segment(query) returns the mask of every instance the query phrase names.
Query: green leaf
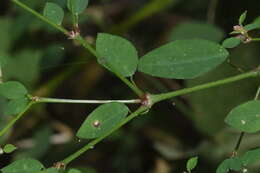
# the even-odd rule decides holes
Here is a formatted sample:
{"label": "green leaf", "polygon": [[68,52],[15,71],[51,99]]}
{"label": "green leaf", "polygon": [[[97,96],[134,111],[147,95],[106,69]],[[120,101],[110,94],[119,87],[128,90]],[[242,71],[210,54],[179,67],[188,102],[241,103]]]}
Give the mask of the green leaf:
{"label": "green leaf", "polygon": [[95,138],[99,137],[105,134],[112,129],[125,118],[128,113],[128,107],[123,104],[119,103],[107,103],[109,104],[104,104],[95,109],[87,118],[81,126],[76,135],[80,138],[84,138],[88,139]]}
{"label": "green leaf", "polygon": [[246,166],[250,164],[252,164],[256,162],[256,161],[260,161],[260,148],[256,148],[258,149],[251,150],[246,152],[242,158],[243,165]]}
{"label": "green leaf", "polygon": [[255,101],[250,101],[240,105],[233,109],[228,115],[225,120],[226,123],[235,128],[241,131],[252,133],[256,132],[260,130],[260,101],[257,101],[253,100]]}
{"label": "green leaf", "polygon": [[188,21],[190,22],[185,22],[181,23],[172,29],[170,36],[170,40],[168,41],[172,41],[186,39],[202,39],[218,42],[222,40],[224,36],[224,32],[219,28],[218,27],[207,23],[196,21]]}
{"label": "green leaf", "polygon": [[80,173],[82,172],[76,169],[72,168],[73,169],[70,169],[68,173]]}
{"label": "green leaf", "polygon": [[230,158],[223,161],[218,167],[216,173],[227,173],[231,170],[236,171],[240,171],[242,168],[242,160],[239,158],[237,157],[233,157],[235,158]]}
{"label": "green leaf", "polygon": [[115,71],[126,77],[132,76],[135,72],[137,67],[138,61],[138,57],[137,52],[134,46],[127,40],[118,36],[116,36],[109,34],[103,33],[99,33],[97,38],[96,45],[96,49],[99,56],[98,61],[99,63],[107,68],[111,71]]}
{"label": "green leaf", "polygon": [[235,37],[230,37],[232,38],[228,38],[223,41],[222,46],[225,48],[233,48],[237,46],[241,43],[241,40],[239,38]]}
{"label": "green leaf", "polygon": [[245,20],[247,15],[247,11],[246,11],[240,15],[239,20],[239,25],[241,25],[242,26]]}
{"label": "green leaf", "polygon": [[250,31],[255,29],[259,29],[260,27],[260,23],[258,22],[259,23],[255,23],[249,24],[244,26],[244,28],[246,31]]}
{"label": "green leaf", "polygon": [[87,0],[67,0],[67,6],[69,10],[70,10],[72,14],[77,15],[83,12],[85,12],[83,11],[87,8],[88,4],[89,1]]}
{"label": "green leaf", "polygon": [[218,65],[222,63],[227,58],[228,54],[227,50],[221,46],[213,42],[205,40],[193,39],[195,40],[180,40],[169,43],[150,52],[142,57],[139,62],[138,70],[145,73],[158,77],[170,78],[183,79],[189,79],[194,78],[203,74],[209,71],[214,68]]}
{"label": "green leaf", "polygon": [[11,153],[17,149],[17,147],[11,144],[6,144],[3,149],[4,152],[7,153]]}
{"label": "green leaf", "polygon": [[53,22],[58,25],[61,25],[62,21],[63,21],[64,13],[62,8],[56,4],[55,3],[47,2],[44,8],[44,10],[43,15],[47,18]]}
{"label": "green leaf", "polygon": [[29,103],[29,99],[26,97],[22,97],[24,98],[20,98],[9,101],[4,113],[7,115],[14,115],[18,114],[23,111],[25,110]]}
{"label": "green leaf", "polygon": [[191,172],[197,165],[198,161],[198,157],[193,157],[191,158],[187,161],[186,168],[188,172]]}
{"label": "green leaf", "polygon": [[7,166],[1,169],[2,173],[36,173],[40,171],[40,170],[44,168],[44,166],[38,161],[33,159],[27,158],[29,159],[23,159],[15,161]]}
{"label": "green leaf", "polygon": [[27,89],[20,83],[16,81],[10,81],[0,84],[0,95],[1,95],[6,98],[9,99],[15,99],[23,97],[27,94]]}

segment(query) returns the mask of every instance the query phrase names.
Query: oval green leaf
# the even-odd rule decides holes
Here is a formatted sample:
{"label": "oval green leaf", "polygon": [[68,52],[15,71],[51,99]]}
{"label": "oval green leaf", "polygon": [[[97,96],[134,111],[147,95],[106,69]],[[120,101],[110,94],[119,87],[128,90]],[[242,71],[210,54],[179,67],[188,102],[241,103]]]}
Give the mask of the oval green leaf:
{"label": "oval green leaf", "polygon": [[138,57],[137,52],[134,46],[127,40],[118,36],[114,36],[114,35],[104,33],[100,33],[97,38],[96,45],[96,49],[99,57],[98,60],[99,63],[104,66],[108,69],[113,72],[117,72],[126,77],[132,76],[135,72],[137,68],[138,61]]}
{"label": "oval green leaf", "polygon": [[47,2],[44,8],[43,15],[47,18],[53,22],[58,25],[61,25],[62,22],[64,17],[64,12],[62,8],[56,4],[55,3]]}
{"label": "oval green leaf", "polygon": [[17,99],[23,97],[27,94],[27,89],[20,83],[16,81],[10,81],[0,84],[0,95],[1,95],[6,98],[9,99]]}
{"label": "oval green leaf", "polygon": [[239,18],[239,25],[241,25],[242,26],[247,16],[247,11],[246,11],[242,13]]}
{"label": "oval green leaf", "polygon": [[77,15],[83,12],[85,12],[83,11],[87,8],[88,4],[89,1],[87,0],[67,0],[67,7],[71,12],[72,14]]}
{"label": "oval green leaf", "polygon": [[187,161],[186,168],[188,172],[191,172],[197,165],[198,161],[198,157],[193,157],[191,158]]}
{"label": "oval green leaf", "polygon": [[20,113],[25,110],[29,103],[29,99],[26,97],[22,97],[24,98],[20,98],[9,101],[6,108],[5,109],[5,115],[15,115]]}
{"label": "oval green leaf", "polygon": [[34,173],[38,172],[45,167],[38,161],[33,159],[27,158],[29,159],[23,159],[15,161],[7,166],[1,169],[2,173]]}
{"label": "oval green leaf", "polygon": [[189,79],[194,78],[203,74],[209,71],[214,68],[218,65],[222,63],[227,58],[228,54],[227,50],[218,44],[210,41],[204,40],[195,39],[193,40],[180,40],[169,43],[150,52],[142,57],[139,62],[138,70],[145,73],[149,74],[153,76],[166,78],[185,79]]}
{"label": "oval green leaf", "polygon": [[7,153],[11,153],[17,149],[17,147],[11,144],[6,144],[3,149],[4,152]]}
{"label": "oval green leaf", "polygon": [[240,39],[235,37],[230,37],[232,38],[228,38],[223,41],[222,46],[225,48],[233,48],[238,46],[241,42],[241,40]]}
{"label": "oval green leaf", "polygon": [[125,118],[128,113],[128,107],[121,103],[107,103],[109,104],[104,104],[95,109],[87,118],[81,126],[76,135],[80,138],[90,139],[99,137],[105,134],[112,129]]}
{"label": "oval green leaf", "polygon": [[253,100],[255,101],[250,101],[240,105],[233,109],[228,115],[225,120],[226,123],[234,128],[244,132],[252,133],[256,132],[260,130],[260,101],[257,101]]}

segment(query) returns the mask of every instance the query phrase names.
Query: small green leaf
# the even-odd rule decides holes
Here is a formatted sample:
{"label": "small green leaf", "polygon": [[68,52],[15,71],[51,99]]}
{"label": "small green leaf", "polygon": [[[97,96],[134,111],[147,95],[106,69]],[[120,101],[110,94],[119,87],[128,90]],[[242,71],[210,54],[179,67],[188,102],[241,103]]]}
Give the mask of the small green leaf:
{"label": "small green leaf", "polygon": [[198,157],[193,157],[191,158],[187,161],[186,168],[189,173],[197,166],[198,161]]}
{"label": "small green leaf", "polygon": [[249,24],[244,26],[244,28],[246,31],[250,31],[255,29],[259,29],[260,27],[260,23],[258,22],[259,23],[255,23]]}
{"label": "small green leaf", "polygon": [[242,161],[241,159],[237,157],[232,157],[234,158],[230,158],[223,161],[218,167],[216,173],[227,173],[231,170],[236,171],[240,171],[242,168]]}
{"label": "small green leaf", "polygon": [[27,89],[20,83],[16,81],[10,81],[0,84],[0,95],[1,95],[6,98],[9,99],[15,99],[23,97],[27,94]]}
{"label": "small green leaf", "polygon": [[260,130],[260,101],[257,101],[253,100],[255,101],[250,101],[240,105],[233,109],[228,115],[225,120],[226,123],[235,128],[241,131],[252,133],[256,132]]}
{"label": "small green leaf", "polygon": [[67,6],[69,10],[70,10],[72,14],[77,15],[83,12],[85,12],[83,11],[87,8],[89,0],[67,0]]}
{"label": "small green leaf", "polygon": [[247,11],[246,11],[240,15],[239,20],[239,25],[241,25],[242,26],[245,20],[247,15]]}
{"label": "small green leaf", "polygon": [[127,40],[118,36],[116,36],[109,34],[103,33],[99,33],[97,38],[96,45],[97,52],[100,58],[98,58],[98,62],[102,65],[109,69],[111,72],[115,71],[126,77],[132,76],[135,72],[137,67],[138,61],[138,57],[137,52],[134,46]]}
{"label": "small green leaf", "polygon": [[4,152],[7,153],[11,153],[17,149],[17,147],[11,144],[6,144],[3,149]]}
{"label": "small green leaf", "polygon": [[232,38],[228,38],[223,41],[222,46],[225,48],[233,48],[237,46],[241,43],[241,40],[239,38],[235,37],[230,37]]}
{"label": "small green leaf", "polygon": [[251,150],[246,152],[242,158],[242,161],[244,166],[248,166],[249,164],[253,164],[257,161],[260,161],[260,148],[256,148],[258,149]]}
{"label": "small green leaf", "polygon": [[61,25],[62,21],[63,21],[64,13],[62,8],[56,4],[55,3],[47,2],[44,8],[44,10],[43,15],[47,18],[53,22],[58,25]]}
{"label": "small green leaf", "polygon": [[15,161],[7,166],[1,169],[2,173],[36,173],[40,171],[40,170],[44,168],[44,166],[38,161],[33,159],[27,158],[29,159],[23,159]]}
{"label": "small green leaf", "polygon": [[95,109],[87,118],[81,126],[76,135],[80,138],[84,138],[88,139],[95,138],[99,137],[105,134],[119,123],[125,118],[128,113],[128,107],[123,104],[119,103],[107,103],[109,104],[104,104]]}
{"label": "small green leaf", "polygon": [[22,97],[24,98],[20,98],[9,101],[4,113],[7,115],[15,115],[25,110],[25,109],[29,103],[29,99],[26,97]]}
{"label": "small green leaf", "polygon": [[70,169],[68,173],[80,173],[82,172],[76,169],[72,169],[74,168]]}
{"label": "small green leaf", "polygon": [[223,62],[227,58],[228,54],[227,50],[218,44],[210,41],[204,40],[195,39],[191,40],[179,40],[169,43],[150,52],[142,57],[139,62],[138,70],[145,73],[149,74],[153,76],[166,78],[187,79],[194,78],[203,74],[211,70]]}

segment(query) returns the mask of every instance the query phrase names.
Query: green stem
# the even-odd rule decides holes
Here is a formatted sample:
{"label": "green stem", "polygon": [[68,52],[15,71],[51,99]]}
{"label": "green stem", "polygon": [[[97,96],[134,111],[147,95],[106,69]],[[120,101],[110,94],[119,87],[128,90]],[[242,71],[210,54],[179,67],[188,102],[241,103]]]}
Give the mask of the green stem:
{"label": "green stem", "polygon": [[254,100],[257,100],[259,96],[260,92],[260,85],[257,90],[256,94],[254,98]]}
{"label": "green stem", "polygon": [[100,104],[116,102],[121,103],[132,104],[136,104],[141,103],[141,101],[140,99],[126,100],[82,100],[66,99],[51,98],[37,97],[31,97],[32,99],[34,98],[36,103],[69,103],[86,104]]}
{"label": "green stem", "polygon": [[69,32],[64,28],[62,26],[58,25],[51,21],[47,18],[37,12],[24,4],[18,0],[12,0],[13,2],[22,8],[34,15],[43,21],[47,23],[60,31],[66,35],[69,36]]}
{"label": "green stem", "polygon": [[152,103],[156,103],[161,101],[164,100],[178,96],[190,93],[197,91],[214,87],[230,83],[244,79],[252,77],[256,77],[259,76],[259,72],[255,71],[251,71],[253,72],[249,72],[231,77],[224,79],[199,85],[191,88],[188,88],[182,89],[175,91],[167,93],[159,94],[155,95],[151,95],[151,97]]}
{"label": "green stem", "polygon": [[32,105],[34,102],[30,102],[24,110],[25,111],[23,111],[20,113],[9,122],[5,127],[5,128],[0,131],[0,137],[2,136],[15,124],[25,113]]}
{"label": "green stem", "polygon": [[131,82],[126,78],[120,74],[115,71],[113,73],[131,89],[137,96],[142,97],[144,94],[144,92],[138,88],[135,84]]}
{"label": "green stem", "polygon": [[77,29],[78,29],[78,14],[72,14],[72,19],[74,28]]}
{"label": "green stem", "polygon": [[66,158],[62,161],[60,162],[67,164],[68,164],[72,161],[77,158],[84,153],[89,150],[94,148],[94,146],[108,136],[121,127],[142,113],[148,110],[150,108],[142,106],[139,108],[120,123],[117,125],[111,130],[102,136],[96,139],[95,139],[86,145],[82,148],[77,151]]}
{"label": "green stem", "polygon": [[252,38],[251,42],[252,41],[260,41],[260,38]]}
{"label": "green stem", "polygon": [[74,38],[76,40],[86,49],[93,55],[97,58],[98,58],[98,55],[95,49],[81,36],[79,35]]}

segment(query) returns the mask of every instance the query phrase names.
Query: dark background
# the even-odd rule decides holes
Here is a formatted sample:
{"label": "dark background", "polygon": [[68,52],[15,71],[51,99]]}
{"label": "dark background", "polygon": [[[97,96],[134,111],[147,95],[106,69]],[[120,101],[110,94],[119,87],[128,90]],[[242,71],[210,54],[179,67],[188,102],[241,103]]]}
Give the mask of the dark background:
{"label": "dark background", "polygon": [[[194,172],[215,172],[217,165],[231,154],[240,133],[224,124],[224,119],[228,112],[235,106],[253,98],[259,80],[250,79],[187,95],[157,104],[149,113],[137,118],[73,162],[70,166],[79,167],[85,167],[86,172],[151,173],[180,173],[184,171],[187,159],[193,156],[199,156],[199,163]],[[9,63],[3,70],[4,80],[18,80],[28,87],[33,95],[49,97],[81,99],[130,99],[136,97],[118,78],[97,64],[94,58],[84,49],[73,42],[57,31],[7,0],[1,0],[0,5],[0,55],[8,57]],[[82,35],[93,44],[98,32],[106,32],[120,35],[128,39],[136,46],[140,56],[161,45],[177,39],[188,38],[199,37],[219,42],[223,40],[238,22],[238,18],[243,11],[248,10],[247,24],[251,22],[260,15],[260,0],[245,1],[241,0],[216,0],[216,6],[212,6],[213,0],[153,0],[158,3],[153,13],[142,19],[139,12],[153,1],[145,0],[90,0],[89,7],[80,17],[80,27]],[[38,159],[48,166],[56,161],[61,160],[81,147],[88,141],[78,139],[73,136],[88,114],[94,109],[97,105],[59,104],[41,104],[33,107],[15,126],[9,134],[0,140],[1,144],[12,143],[20,148],[12,154],[5,154],[0,156],[0,167],[7,165],[13,160],[25,157],[32,157]],[[239,73],[236,69],[225,63],[202,77],[186,81],[155,78],[136,72],[134,79],[138,86],[148,92],[155,93],[170,91],[231,76]],[[255,68],[260,62],[260,45],[256,43],[250,43],[231,50],[231,61],[247,70]],[[258,134],[247,135],[242,143],[241,152],[259,146],[260,138]],[[63,24],[65,28],[71,29],[71,19],[64,0],[50,0],[60,5],[65,9],[66,15]],[[22,0],[38,12],[42,12],[46,0]],[[194,27],[194,22],[215,28],[214,32],[210,30],[198,30]],[[0,127],[2,128],[11,117],[0,114]],[[260,164],[255,164],[251,172],[259,170]],[[64,140],[55,141],[60,134],[65,135]],[[190,27],[180,28],[184,23],[191,23]],[[6,102],[1,99],[0,110],[5,106]],[[166,7],[160,9],[160,4],[167,3]],[[256,30],[252,35],[259,36],[260,32]],[[135,106],[129,108],[135,110]]]}

